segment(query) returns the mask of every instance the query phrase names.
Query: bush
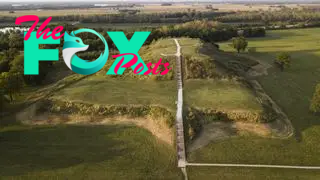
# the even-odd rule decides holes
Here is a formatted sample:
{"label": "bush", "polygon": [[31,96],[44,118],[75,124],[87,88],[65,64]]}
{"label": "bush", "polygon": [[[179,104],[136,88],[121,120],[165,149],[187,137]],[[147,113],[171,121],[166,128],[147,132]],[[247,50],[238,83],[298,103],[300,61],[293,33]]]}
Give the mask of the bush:
{"label": "bush", "polygon": [[174,116],[171,111],[161,107],[155,106],[140,106],[118,105],[104,105],[94,104],[75,102],[66,101],[52,100],[48,100],[41,102],[43,103],[38,111],[39,112],[49,112],[53,113],[72,114],[90,115],[94,114],[95,115],[99,115],[108,117],[117,116],[140,117],[144,117],[148,116],[154,119],[164,119],[169,127],[172,127],[174,124]]}
{"label": "bush", "polygon": [[316,89],[314,93],[313,98],[312,97],[310,108],[311,112],[319,114],[320,112],[320,82],[316,87]]}
{"label": "bush", "polygon": [[242,51],[244,52],[248,45],[248,43],[246,39],[242,36],[241,37],[237,37],[232,39],[233,48],[237,50],[237,51],[239,54],[241,50]]}
{"label": "bush", "polygon": [[187,57],[184,57],[186,65],[186,78],[189,79],[196,79],[209,78],[213,78],[217,75],[215,71],[215,66],[211,59],[194,59],[194,57],[189,56],[185,56]]}
{"label": "bush", "polygon": [[283,53],[278,54],[276,60],[275,59],[275,64],[279,67],[281,71],[284,71],[284,68],[290,67],[291,61],[291,55],[290,57],[289,53],[285,52],[281,52]]}

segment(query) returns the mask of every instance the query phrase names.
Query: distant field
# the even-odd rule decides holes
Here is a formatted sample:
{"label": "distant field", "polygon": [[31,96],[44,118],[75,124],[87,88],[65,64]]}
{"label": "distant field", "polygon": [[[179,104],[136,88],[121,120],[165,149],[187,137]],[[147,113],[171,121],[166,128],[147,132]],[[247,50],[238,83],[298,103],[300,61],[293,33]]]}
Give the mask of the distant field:
{"label": "distant field", "polygon": [[[15,13],[9,13],[9,11],[0,11],[0,16],[19,16],[26,15],[51,16],[75,15],[81,15],[104,14],[111,14],[118,13],[117,9],[97,8],[90,8],[86,9],[73,9],[51,10],[29,10],[15,11]],[[142,13],[153,13],[176,12],[187,12],[192,10],[199,11],[212,11],[206,8],[206,4],[174,4],[171,6],[162,6],[159,4],[150,4],[143,7],[139,7],[129,8],[127,9],[138,9]],[[229,4],[211,4],[213,8],[217,8],[219,12],[242,11],[250,11],[265,10],[269,10],[280,9],[275,7],[270,7],[270,5],[264,4],[258,4],[260,5],[255,4],[251,5],[239,4]],[[294,8],[299,8],[300,6],[293,4],[288,4],[287,7]]]}
{"label": "distant field", "polygon": [[44,126],[30,127],[26,126],[0,127],[0,147],[0,179],[5,180],[31,179],[29,180],[66,179],[74,180],[85,179],[133,179],[170,179],[174,180],[183,178],[180,171],[176,166],[176,158],[174,148],[160,141],[146,130],[134,126],[116,125],[92,126],[70,126],[63,125],[59,126]]}
{"label": "distant field", "polygon": [[[308,108],[315,86],[319,82],[320,76],[320,37],[318,33],[320,29],[306,29],[286,30],[268,31],[266,38],[259,38],[249,39],[249,47],[257,47],[257,52],[249,55],[271,64],[275,58],[276,54],[283,51],[288,51],[292,56],[292,66],[283,72],[281,72],[273,66],[268,71],[268,75],[259,77],[258,80],[262,85],[267,93],[281,106],[292,122],[295,128],[295,135],[287,140],[261,138],[249,135],[244,137],[237,137],[224,141],[213,143],[189,155],[189,160],[196,162],[229,163],[275,164],[294,165],[320,165],[319,151],[320,147],[319,141],[320,137],[320,117],[310,114]],[[260,172],[266,176],[258,179],[311,179],[309,180],[318,179],[319,175],[319,170],[315,174],[311,171],[294,171],[289,170],[279,171],[274,169],[258,170],[254,170],[237,168],[233,171],[221,168],[222,173],[228,171],[226,179],[231,179],[238,176],[243,179],[250,179],[249,177],[260,177]],[[228,42],[220,44],[221,49],[228,51],[235,51],[228,47]],[[214,171],[215,168],[202,168],[205,172]],[[207,177],[218,177],[214,174],[211,176],[206,173]],[[241,172],[250,175],[248,177],[244,176]],[[194,173],[196,168],[191,168]]]}
{"label": "distant field", "polygon": [[79,25],[83,27],[92,28],[111,28],[122,29],[139,28],[149,28],[163,26],[167,25],[171,25],[171,23],[116,23],[112,24],[102,23],[81,23],[77,25]]}
{"label": "distant field", "polygon": [[52,16],[57,16],[76,15],[86,15],[101,14],[105,14],[118,13],[114,10],[108,10],[100,8],[92,8],[88,9],[71,9],[53,10],[23,10],[15,11],[15,13],[9,13],[9,11],[0,11],[0,16],[15,16],[32,15],[43,16],[47,17]]}
{"label": "distant field", "polygon": [[[171,25],[171,23],[115,23],[111,24],[107,23],[78,23],[75,28],[81,27],[88,28],[102,28],[106,29],[110,28],[115,29],[128,29],[132,28],[137,29],[146,30],[146,28],[151,28],[163,26],[167,25]],[[1,31],[1,27],[19,27],[19,25],[16,25],[15,22],[9,23],[1,23],[0,21],[0,29]],[[56,22],[58,21],[53,21],[50,23],[65,23],[72,24],[72,22],[66,22],[68,21],[62,22],[63,21]],[[30,26],[34,23],[26,22],[22,24],[25,26]],[[41,25],[41,21],[38,25],[39,26]]]}

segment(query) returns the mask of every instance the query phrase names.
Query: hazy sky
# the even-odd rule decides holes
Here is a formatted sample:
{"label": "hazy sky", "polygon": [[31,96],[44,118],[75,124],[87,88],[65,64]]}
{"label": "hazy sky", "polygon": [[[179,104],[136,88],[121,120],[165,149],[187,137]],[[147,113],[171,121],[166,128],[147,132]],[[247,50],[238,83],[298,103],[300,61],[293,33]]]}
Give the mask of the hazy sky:
{"label": "hazy sky", "polygon": [[[44,2],[49,1],[54,2],[58,2],[69,1],[67,2],[76,1],[74,2],[85,1],[87,2],[92,1],[98,1],[102,2],[102,1],[107,3],[109,1],[148,1],[152,2],[157,1],[155,2],[164,1],[162,2],[169,1],[197,1],[195,0],[11,0],[9,1],[13,3],[16,2],[31,2],[29,1],[36,2]],[[249,1],[253,2],[264,1],[269,1],[267,0],[227,0],[228,2],[231,1],[237,2],[238,1]],[[289,2],[302,1],[300,0],[269,0],[270,1],[285,2]],[[222,2],[225,0],[202,0],[205,1],[218,2]],[[8,0],[0,0],[0,2],[7,2],[8,4]],[[320,2],[320,0],[314,0],[315,2],[318,1]]]}

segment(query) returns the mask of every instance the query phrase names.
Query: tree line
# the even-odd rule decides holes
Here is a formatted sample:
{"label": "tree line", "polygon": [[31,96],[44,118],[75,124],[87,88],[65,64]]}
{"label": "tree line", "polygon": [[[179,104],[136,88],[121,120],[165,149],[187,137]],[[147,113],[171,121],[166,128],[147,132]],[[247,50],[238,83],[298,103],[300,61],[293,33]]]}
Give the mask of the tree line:
{"label": "tree line", "polygon": [[[143,13],[131,14],[127,13],[111,14],[96,14],[90,15],[78,14],[70,15],[52,16],[52,21],[58,22],[78,21],[82,23],[178,23],[190,21],[200,19],[213,19],[226,14],[230,14],[230,12],[221,12],[209,11],[203,12],[192,10],[185,12],[151,13]],[[16,17],[12,16],[0,16],[0,22],[6,22],[10,23],[15,22]],[[39,17],[41,22],[45,21],[48,17]]]}
{"label": "tree line", "polygon": [[243,12],[239,12],[232,14],[228,14],[221,16],[217,17],[217,20],[223,22],[238,22],[242,23],[247,22],[253,23],[260,22],[264,23],[266,25],[277,23],[293,23],[304,22],[308,23],[313,22],[319,22],[320,20],[320,12],[307,9],[297,9],[283,8],[283,9],[276,11],[257,11]]}
{"label": "tree line", "polygon": [[[46,82],[46,75],[51,71],[55,71],[56,66],[54,61],[43,61],[39,63],[39,75],[23,75],[24,67],[24,58],[23,53],[24,47],[23,42],[23,34],[19,31],[9,31],[4,33],[0,32],[0,84],[2,88],[0,93],[9,95],[12,99],[13,95],[17,93],[25,86],[29,86],[40,85]],[[194,21],[181,24],[165,26],[157,28],[150,28],[151,34],[143,45],[147,45],[156,40],[161,38],[174,37],[181,37],[200,38],[202,41],[214,43],[220,41],[225,41],[230,39],[239,35],[239,29],[234,27],[213,21],[201,20]],[[84,43],[90,45],[87,51],[78,53],[79,57],[87,60],[98,58],[105,47],[101,40],[93,34],[87,33],[81,33],[77,36],[82,39]],[[256,37],[265,35],[265,30],[262,28],[244,28],[240,30],[245,37]],[[111,39],[108,35],[105,29],[99,28],[94,29],[106,38],[111,54],[117,54],[118,50]],[[62,37],[60,40],[60,45],[51,44],[43,44],[38,48],[47,49],[59,49],[59,57],[62,58],[62,46],[64,42]],[[127,29],[123,31],[129,40],[132,37],[135,31],[134,29]],[[71,31],[75,30],[75,26],[64,24],[64,30],[70,33]],[[50,24],[51,29],[55,26]]]}

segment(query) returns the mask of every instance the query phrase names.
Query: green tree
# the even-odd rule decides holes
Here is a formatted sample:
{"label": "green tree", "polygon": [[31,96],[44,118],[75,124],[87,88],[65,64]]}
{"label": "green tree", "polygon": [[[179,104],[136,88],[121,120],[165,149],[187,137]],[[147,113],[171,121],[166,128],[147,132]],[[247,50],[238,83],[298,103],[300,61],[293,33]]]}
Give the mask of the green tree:
{"label": "green tree", "polygon": [[233,48],[237,50],[238,53],[240,53],[240,51],[245,51],[246,47],[247,49],[248,44],[247,40],[242,36],[240,37],[233,38],[232,42]]}
{"label": "green tree", "polygon": [[15,32],[14,32],[10,34],[9,37],[9,47],[11,48],[15,48],[21,50],[23,49],[23,36],[22,36]]}
{"label": "green tree", "polygon": [[289,67],[290,67],[291,61],[291,55],[290,57],[289,53],[285,52],[281,52],[283,53],[278,54],[276,60],[275,59],[275,64],[279,67],[281,71],[284,71],[284,68]]}
{"label": "green tree", "polygon": [[313,98],[312,97],[310,108],[311,112],[316,113],[320,113],[320,82],[316,87],[316,89],[314,93]]}
{"label": "green tree", "polygon": [[22,55],[16,55],[14,59],[10,61],[9,66],[10,64],[10,72],[17,72],[23,74],[24,68],[24,56]]}
{"label": "green tree", "polygon": [[[53,67],[53,63],[54,62],[50,61],[39,62],[39,75],[23,75],[24,82],[28,85],[39,85],[43,83],[45,83],[46,76],[48,73]],[[10,63],[10,72],[16,72],[14,73],[24,74],[24,56],[22,53],[21,55],[17,55]]]}
{"label": "green tree", "polygon": [[14,72],[4,72],[0,74],[0,86],[3,92],[1,93],[8,94],[10,98],[11,103],[13,100],[13,96],[16,94],[20,93],[21,90],[24,84],[23,78],[21,74],[22,73]]}

